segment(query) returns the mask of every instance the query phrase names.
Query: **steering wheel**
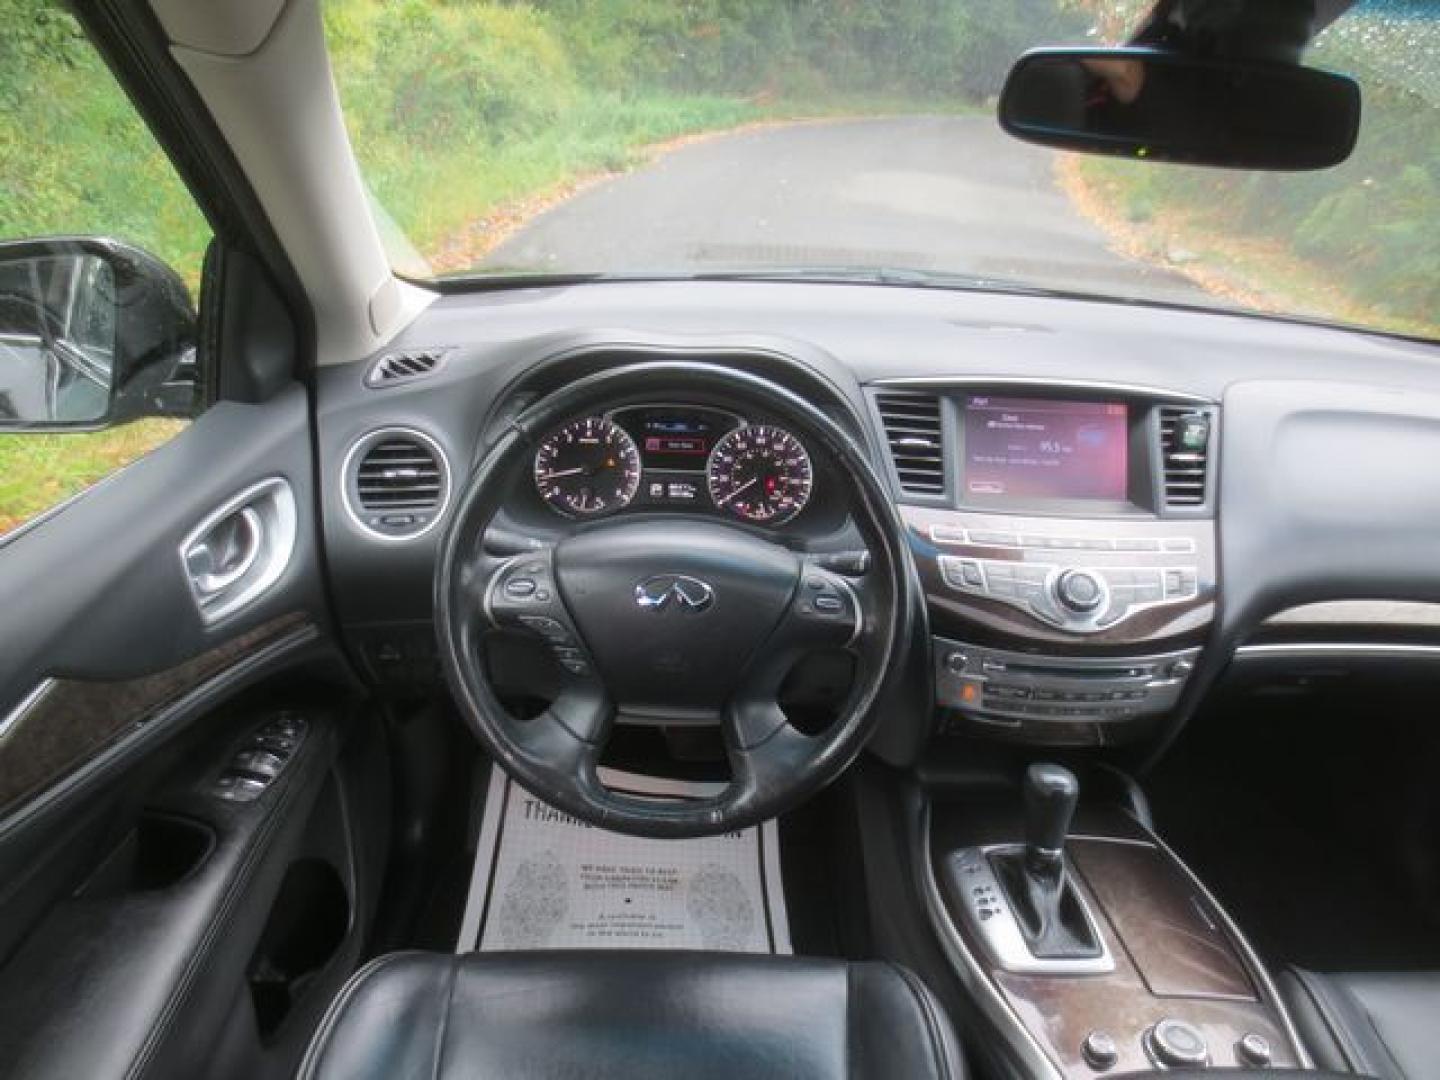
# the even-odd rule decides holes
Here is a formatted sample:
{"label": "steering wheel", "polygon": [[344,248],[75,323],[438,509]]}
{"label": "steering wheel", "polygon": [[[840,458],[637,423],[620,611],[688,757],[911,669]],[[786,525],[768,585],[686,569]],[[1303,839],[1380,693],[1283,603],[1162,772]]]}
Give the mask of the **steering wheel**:
{"label": "steering wheel", "polygon": [[[791,809],[837,777],[862,749],[879,719],[877,704],[898,661],[917,601],[902,525],[864,450],[841,426],[803,398],[759,376],[702,362],[657,359],[588,375],[544,397],[507,425],[467,481],[442,540],[435,572],[436,627],[444,669],[462,716],[497,763],[525,789],[583,821],[612,830],[656,838],[699,837],[744,828]],[[655,516],[582,524],[561,541],[507,556],[486,551],[486,530],[533,459],[536,442],[564,421],[627,404],[667,398],[751,408],[775,417],[834,463],[870,557],[864,574],[845,577],[747,527],[715,520]],[[613,791],[600,782],[598,763],[617,716],[646,723],[720,724],[733,779],[717,795],[695,800],[649,800]],[[546,641],[566,671],[558,696],[542,714],[526,719],[511,716],[498,699],[482,662],[482,636],[493,627],[526,631]],[[851,691],[834,722],[820,734],[804,734],[788,721],[777,700],[784,677],[808,651],[847,649],[856,661]]]}

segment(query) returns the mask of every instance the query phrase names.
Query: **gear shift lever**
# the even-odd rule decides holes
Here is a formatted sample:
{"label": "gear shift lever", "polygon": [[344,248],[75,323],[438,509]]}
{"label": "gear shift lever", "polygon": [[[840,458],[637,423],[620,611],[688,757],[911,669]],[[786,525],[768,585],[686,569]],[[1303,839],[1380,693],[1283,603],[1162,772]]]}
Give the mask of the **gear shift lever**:
{"label": "gear shift lever", "polygon": [[1057,876],[1063,871],[1063,852],[1065,840],[1079,796],[1079,784],[1074,774],[1064,767],[1049,763],[1032,763],[1025,774],[1023,792],[1026,844],[1026,868],[1030,873],[1046,878]]}
{"label": "gear shift lever", "polygon": [[1070,959],[1098,956],[1102,950],[1094,928],[1086,916],[1074,883],[1068,880],[1064,855],[1065,840],[1079,797],[1079,783],[1072,772],[1054,763],[1031,763],[1023,781],[1025,847],[995,852],[991,858],[999,883],[1010,901],[1026,943],[1035,958]]}

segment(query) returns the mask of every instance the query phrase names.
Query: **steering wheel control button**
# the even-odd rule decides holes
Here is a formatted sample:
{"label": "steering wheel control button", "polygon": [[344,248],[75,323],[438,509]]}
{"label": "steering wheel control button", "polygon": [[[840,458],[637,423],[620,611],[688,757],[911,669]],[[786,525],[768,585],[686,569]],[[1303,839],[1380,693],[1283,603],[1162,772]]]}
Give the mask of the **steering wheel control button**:
{"label": "steering wheel control button", "polygon": [[1096,1071],[1104,1071],[1113,1067],[1119,1061],[1119,1049],[1113,1037],[1103,1030],[1092,1030],[1084,1039],[1082,1045],[1082,1054],[1086,1062]]}
{"label": "steering wheel control button", "polygon": [[1104,598],[1104,589],[1100,581],[1093,573],[1083,570],[1067,570],[1060,575],[1056,584],[1056,594],[1061,603],[1072,611],[1084,613],[1092,611],[1100,606]]}
{"label": "steering wheel control button", "polygon": [[825,592],[815,596],[813,602],[815,609],[823,614],[837,614],[843,611],[845,606],[843,600],[838,594]]}
{"label": "steering wheel control button", "polygon": [[1145,1047],[1157,1064],[1172,1068],[1188,1068],[1203,1067],[1208,1063],[1209,1051],[1203,1036],[1198,1029],[1180,1020],[1166,1018],[1155,1024],[1145,1035]]}
{"label": "steering wheel control button", "polygon": [[564,625],[553,618],[542,616],[522,615],[518,618],[522,625],[548,639],[561,642],[570,640],[570,634]]}
{"label": "steering wheel control button", "polygon": [[1248,1032],[1237,1041],[1235,1049],[1237,1058],[1241,1063],[1256,1067],[1266,1067],[1271,1064],[1273,1056],[1271,1044],[1264,1036],[1254,1032]]}
{"label": "steering wheel control button", "polygon": [[520,600],[527,599],[535,594],[537,589],[536,583],[532,578],[518,577],[506,581],[504,585],[504,592],[508,598]]}

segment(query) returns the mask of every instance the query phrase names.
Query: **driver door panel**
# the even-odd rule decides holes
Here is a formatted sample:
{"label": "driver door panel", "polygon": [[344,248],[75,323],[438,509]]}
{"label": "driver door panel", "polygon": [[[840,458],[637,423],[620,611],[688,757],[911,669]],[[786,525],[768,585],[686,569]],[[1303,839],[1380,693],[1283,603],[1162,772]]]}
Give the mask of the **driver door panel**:
{"label": "driver door panel", "polygon": [[[260,405],[220,403],[159,449],[0,545],[0,871],[0,1061],[25,1076],[288,1075],[319,1009],[360,956],[378,890],[388,805],[387,782],[376,734],[344,707],[356,697],[353,676],[330,635],[320,572],[309,420],[305,391],[296,384]],[[182,556],[195,533],[239,495],[272,480],[284,485],[293,501],[293,536],[283,562],[254,578],[244,545],[199,568],[261,586],[220,616],[205,611],[195,586],[196,564]],[[305,740],[261,798],[242,804],[215,797],[215,783],[247,739],[296,694],[309,726]],[[295,935],[329,935],[321,954],[295,957]],[[298,930],[283,921],[286,910],[309,919]]]}

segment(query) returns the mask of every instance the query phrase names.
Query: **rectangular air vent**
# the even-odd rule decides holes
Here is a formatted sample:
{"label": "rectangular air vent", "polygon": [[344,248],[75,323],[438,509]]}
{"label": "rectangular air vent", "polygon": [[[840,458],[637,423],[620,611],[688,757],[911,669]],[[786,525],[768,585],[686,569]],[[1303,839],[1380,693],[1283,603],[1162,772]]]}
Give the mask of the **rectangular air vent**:
{"label": "rectangular air vent", "polygon": [[434,373],[441,365],[445,356],[445,349],[417,349],[386,354],[375,361],[366,378],[366,384],[372,388],[380,388],[414,380]]}
{"label": "rectangular air vent", "polygon": [[939,398],[934,394],[885,392],[877,394],[875,400],[884,427],[891,456],[900,486],[904,493],[912,495],[942,496],[945,492],[944,442]]}
{"label": "rectangular air vent", "polygon": [[1211,414],[1203,409],[1161,408],[1160,413],[1160,448],[1163,472],[1164,506],[1170,509],[1199,508],[1206,503],[1210,436],[1213,423]]}

